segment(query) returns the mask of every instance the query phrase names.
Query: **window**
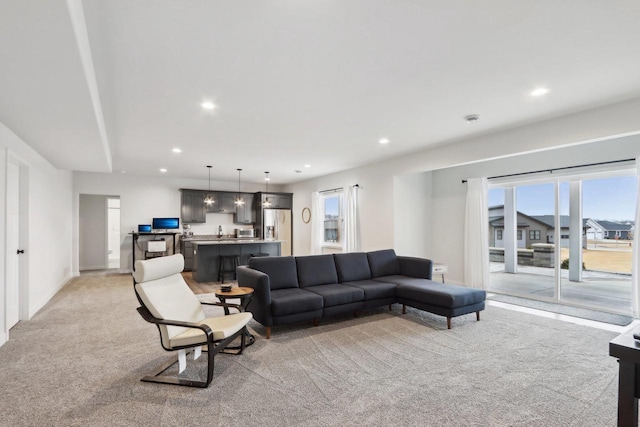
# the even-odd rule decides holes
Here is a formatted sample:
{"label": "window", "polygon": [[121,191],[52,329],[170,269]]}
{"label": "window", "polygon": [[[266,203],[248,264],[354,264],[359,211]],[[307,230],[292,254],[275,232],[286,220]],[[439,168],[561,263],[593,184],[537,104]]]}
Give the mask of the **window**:
{"label": "window", "polygon": [[540,230],[530,230],[529,233],[529,240],[540,240],[541,236]]}
{"label": "window", "polygon": [[523,230],[517,230],[517,240],[522,240],[522,235],[523,237],[522,231]]}
{"label": "window", "polygon": [[503,230],[499,229],[497,230],[496,231],[496,239],[499,240],[503,240]]}
{"label": "window", "polygon": [[322,206],[324,219],[323,224],[323,244],[333,246],[338,245],[342,245],[343,238],[342,234],[343,216],[343,192],[332,192],[327,194],[322,194]]}

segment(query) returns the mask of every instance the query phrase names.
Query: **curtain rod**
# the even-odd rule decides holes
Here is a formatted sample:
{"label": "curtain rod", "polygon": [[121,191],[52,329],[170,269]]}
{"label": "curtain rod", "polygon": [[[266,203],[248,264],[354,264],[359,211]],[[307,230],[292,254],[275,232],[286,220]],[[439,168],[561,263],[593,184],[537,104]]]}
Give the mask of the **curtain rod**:
{"label": "curtain rod", "polygon": [[[336,192],[344,190],[344,187],[337,187],[339,188],[335,188],[326,190],[319,191],[320,194],[325,193]],[[350,187],[354,187],[359,188],[359,184],[355,184]]]}
{"label": "curtain rod", "polygon": [[[571,166],[547,169],[518,173],[502,175],[489,177],[486,179],[494,179],[510,177],[541,173],[545,172],[552,173],[555,171],[586,167],[626,162],[635,161],[635,158],[628,158],[630,159],[614,160],[615,161],[600,162],[587,164]],[[461,183],[465,183],[468,181],[464,178]]]}

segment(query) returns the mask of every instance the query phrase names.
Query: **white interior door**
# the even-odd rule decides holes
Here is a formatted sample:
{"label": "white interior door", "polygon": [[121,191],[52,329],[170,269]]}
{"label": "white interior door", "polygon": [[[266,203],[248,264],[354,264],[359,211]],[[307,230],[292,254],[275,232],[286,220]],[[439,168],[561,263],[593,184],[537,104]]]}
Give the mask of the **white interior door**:
{"label": "white interior door", "polygon": [[6,234],[7,238],[6,245],[6,282],[7,290],[6,294],[7,298],[6,302],[7,324],[7,329],[9,329],[17,324],[20,319],[20,256],[18,252],[20,248],[20,202],[19,198],[20,190],[20,168],[16,163],[8,162],[7,175],[7,225]]}

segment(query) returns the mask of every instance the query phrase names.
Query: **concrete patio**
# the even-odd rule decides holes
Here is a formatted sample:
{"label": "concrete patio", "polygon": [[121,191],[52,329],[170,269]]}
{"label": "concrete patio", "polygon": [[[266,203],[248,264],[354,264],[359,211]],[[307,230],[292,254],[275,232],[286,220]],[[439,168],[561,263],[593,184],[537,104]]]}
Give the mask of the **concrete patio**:
{"label": "concrete patio", "polygon": [[[620,314],[631,315],[631,276],[629,275],[584,270],[582,282],[573,282],[568,280],[568,270],[561,270],[560,303]],[[517,273],[505,273],[503,263],[490,262],[490,282],[489,291],[497,293],[553,302],[555,285],[555,273],[553,268],[547,268],[528,266],[518,266]]]}

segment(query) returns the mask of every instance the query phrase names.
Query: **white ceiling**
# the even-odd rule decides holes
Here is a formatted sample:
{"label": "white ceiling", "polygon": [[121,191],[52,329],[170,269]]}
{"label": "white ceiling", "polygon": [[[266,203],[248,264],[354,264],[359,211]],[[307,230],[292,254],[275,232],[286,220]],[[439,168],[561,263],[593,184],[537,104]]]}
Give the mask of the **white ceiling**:
{"label": "white ceiling", "polygon": [[[217,180],[237,180],[236,168],[244,168],[243,180],[260,181],[268,169],[275,184],[294,182],[459,139],[640,96],[640,2],[633,0],[556,1],[462,0],[454,2],[418,0],[314,0],[310,1],[116,0],[3,0],[0,9],[0,120],[58,168],[158,176],[163,166],[169,176],[207,179],[207,163],[214,166],[212,177]],[[546,97],[532,98],[527,92],[542,84],[552,90]],[[210,99],[218,106],[213,114],[205,112],[199,104]],[[461,117],[476,112],[481,121],[468,125]],[[384,147],[376,142],[383,136],[392,141]],[[184,150],[180,155],[170,152],[174,146]]]}

